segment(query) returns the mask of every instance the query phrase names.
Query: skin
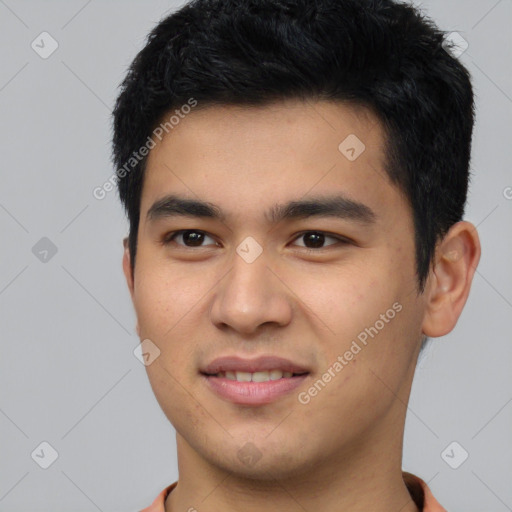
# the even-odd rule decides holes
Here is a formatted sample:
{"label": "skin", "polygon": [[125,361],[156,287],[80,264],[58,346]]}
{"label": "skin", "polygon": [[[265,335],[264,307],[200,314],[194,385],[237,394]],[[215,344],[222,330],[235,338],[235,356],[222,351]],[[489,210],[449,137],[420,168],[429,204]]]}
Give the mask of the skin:
{"label": "skin", "polygon": [[[422,336],[439,337],[453,330],[466,301],[481,251],[476,228],[467,221],[456,223],[438,245],[424,294],[418,294],[415,266],[412,212],[405,198],[384,174],[383,129],[371,112],[361,107],[324,101],[313,102],[287,101],[261,107],[217,106],[194,110],[150,151],[142,194],[137,256],[133,280],[129,253],[125,239],[123,267],[137,316],[137,330],[141,340],[150,339],[162,352],[146,369],[156,398],[177,433],[179,484],[166,500],[166,512],[186,511],[193,507],[201,512],[337,510],[341,511],[408,512],[417,511],[402,480],[401,465],[405,414]],[[215,395],[205,384],[198,370],[216,357],[231,354],[252,358],[262,354],[280,355],[311,369],[302,387],[272,403],[258,406],[238,406]],[[263,215],[274,203],[340,192],[370,207],[378,218],[370,227],[346,218],[309,218],[270,224]],[[169,193],[214,203],[227,214],[224,221],[178,217],[149,221],[146,213],[153,203]],[[299,402],[297,393],[308,390],[349,348],[360,332],[374,324],[396,302],[403,307],[307,405]],[[337,147],[350,134],[355,134],[367,147],[355,161],[349,161]],[[199,230],[207,235],[199,248],[180,236],[167,246],[161,243],[167,234],[180,229]],[[235,252],[238,245],[250,235],[264,250],[254,262],[248,263]],[[315,249],[303,231],[320,231],[350,239],[346,245],[326,236],[323,249]],[[249,442],[260,458],[254,463],[244,463],[237,455]],[[318,252],[307,254],[305,245]]]}

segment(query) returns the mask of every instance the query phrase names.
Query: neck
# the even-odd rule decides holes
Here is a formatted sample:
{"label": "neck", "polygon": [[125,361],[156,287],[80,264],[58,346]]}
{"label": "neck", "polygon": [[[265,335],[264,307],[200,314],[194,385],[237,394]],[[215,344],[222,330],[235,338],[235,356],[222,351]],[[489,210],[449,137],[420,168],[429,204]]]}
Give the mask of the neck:
{"label": "neck", "polygon": [[[304,468],[286,476],[272,473],[271,468],[255,477],[240,474],[211,463],[200,455],[177,433],[179,484],[167,497],[165,512],[195,509],[210,512],[237,512],[242,509],[246,512],[271,512],[315,510],[330,510],[338,512],[361,512],[371,510],[375,512],[418,512],[403,480],[401,467],[404,413],[397,409],[391,408],[390,417],[380,424],[380,428],[367,433],[347,449],[331,453],[313,462],[309,461]],[[402,428],[397,427],[402,422]]]}

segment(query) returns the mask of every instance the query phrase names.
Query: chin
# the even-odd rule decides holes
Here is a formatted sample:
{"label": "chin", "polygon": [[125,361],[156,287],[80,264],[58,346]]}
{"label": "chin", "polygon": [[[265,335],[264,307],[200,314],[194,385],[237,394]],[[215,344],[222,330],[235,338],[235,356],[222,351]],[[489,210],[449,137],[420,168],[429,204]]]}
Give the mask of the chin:
{"label": "chin", "polygon": [[[304,452],[299,446],[293,451],[281,444],[281,452],[277,451],[275,447],[263,447],[259,450],[253,442],[248,441],[240,448],[234,446],[227,449],[225,445],[219,453],[202,454],[204,458],[211,464],[226,472],[232,473],[233,478],[246,479],[262,482],[270,482],[277,480],[293,479],[305,475],[311,472],[312,462],[304,458]],[[300,460],[297,455],[301,456]]]}

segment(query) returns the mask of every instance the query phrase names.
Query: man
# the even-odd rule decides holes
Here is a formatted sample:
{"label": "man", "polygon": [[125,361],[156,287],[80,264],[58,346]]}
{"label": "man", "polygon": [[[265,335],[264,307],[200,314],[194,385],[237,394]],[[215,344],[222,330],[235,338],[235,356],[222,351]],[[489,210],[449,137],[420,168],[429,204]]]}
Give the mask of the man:
{"label": "man", "polygon": [[115,107],[113,152],[120,195],[131,224],[122,260],[153,392],[177,434],[179,481],[165,488],[146,511],[322,511],[425,512],[444,511],[422,479],[401,469],[405,416],[417,358],[428,337],[440,337],[453,330],[466,301],[481,251],[476,228],[464,218],[474,112],[472,88],[467,70],[445,49],[444,34],[412,7],[389,0],[195,0],[160,22],[130,67]]}

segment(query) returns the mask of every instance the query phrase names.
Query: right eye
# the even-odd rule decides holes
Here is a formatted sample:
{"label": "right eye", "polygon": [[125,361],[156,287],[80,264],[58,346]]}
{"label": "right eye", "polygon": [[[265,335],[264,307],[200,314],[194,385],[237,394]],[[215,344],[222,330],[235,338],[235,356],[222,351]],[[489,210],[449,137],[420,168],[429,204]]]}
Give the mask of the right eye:
{"label": "right eye", "polygon": [[[162,245],[169,245],[175,243],[183,247],[189,248],[200,247],[205,247],[201,245],[205,238],[210,238],[213,242],[215,246],[220,245],[203,231],[192,229],[187,230],[180,230],[169,233],[165,235],[162,241]],[[184,243],[177,243],[176,240],[181,239]]]}

